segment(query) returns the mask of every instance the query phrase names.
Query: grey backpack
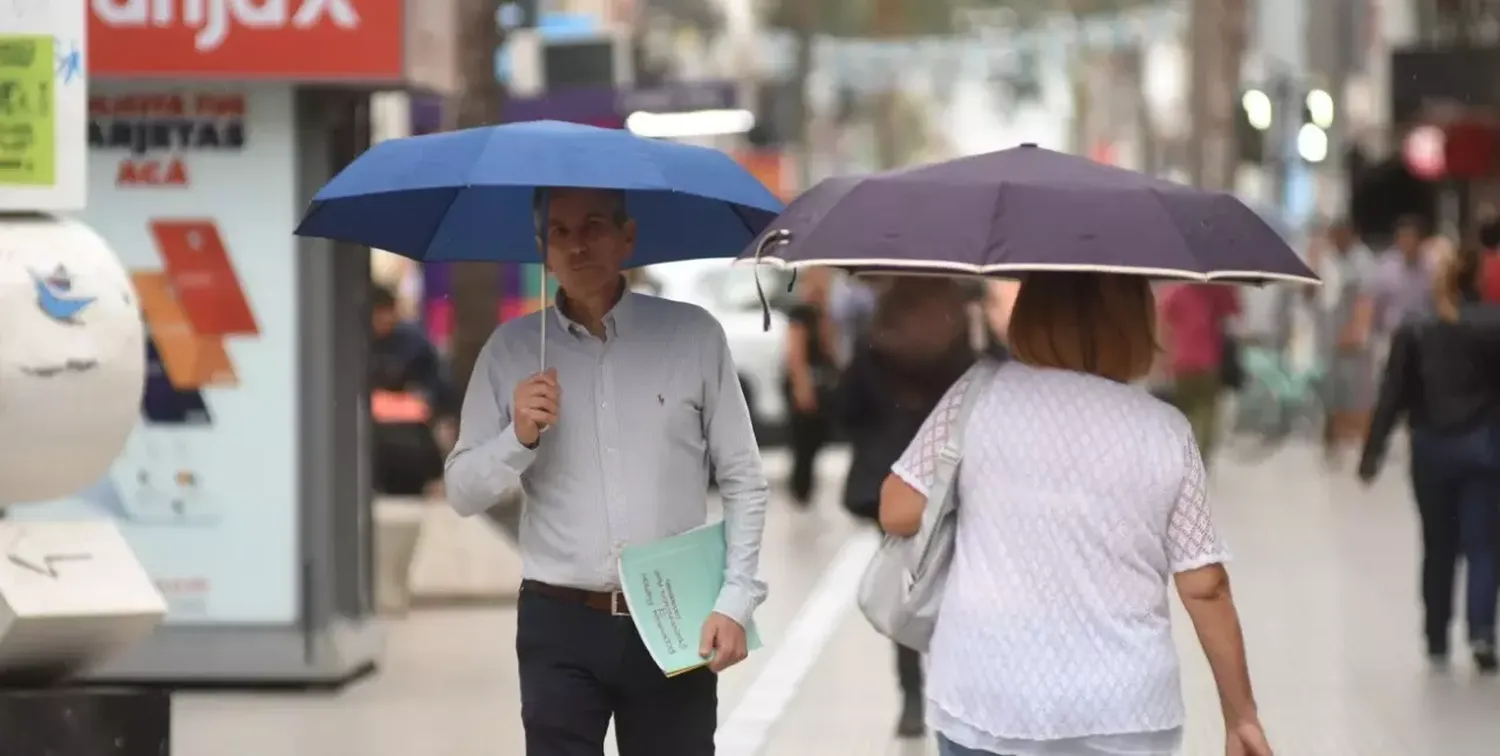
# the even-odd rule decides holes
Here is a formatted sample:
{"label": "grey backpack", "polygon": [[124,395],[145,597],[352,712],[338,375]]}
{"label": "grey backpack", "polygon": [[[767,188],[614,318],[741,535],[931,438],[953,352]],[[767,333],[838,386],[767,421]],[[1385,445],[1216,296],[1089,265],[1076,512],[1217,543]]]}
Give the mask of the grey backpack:
{"label": "grey backpack", "polygon": [[858,605],[876,631],[907,647],[924,653],[930,645],[954,552],[957,522],[957,473],[962,456],[961,446],[967,422],[979,398],[990,385],[999,364],[990,360],[982,360],[971,369],[959,411],[952,422],[944,448],[940,450],[935,479],[930,488],[918,534],[902,538],[887,535],[863,575],[858,592]]}

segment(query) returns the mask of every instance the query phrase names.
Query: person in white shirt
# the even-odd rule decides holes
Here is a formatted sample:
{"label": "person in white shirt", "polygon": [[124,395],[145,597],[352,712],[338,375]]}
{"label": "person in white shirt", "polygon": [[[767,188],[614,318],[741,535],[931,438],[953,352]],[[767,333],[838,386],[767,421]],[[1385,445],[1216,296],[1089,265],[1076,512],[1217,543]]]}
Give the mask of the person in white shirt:
{"label": "person in white shirt", "polygon": [[[1000,367],[974,407],[962,441],[956,550],[929,653],[926,712],[929,726],[939,734],[944,756],[1003,754],[1010,756],[1167,756],[1180,748],[1184,714],[1178,659],[1172,637],[1168,588],[1174,581],[1216,678],[1231,756],[1271,756],[1252,693],[1241,630],[1224,564],[1228,555],[1208,505],[1206,473],[1191,428],[1180,412],[1130,383],[1148,372],[1155,352],[1153,295],[1143,278],[1081,273],[1037,273],[1023,281],[1007,329],[1013,360]],[[915,534],[939,454],[974,371],[969,372],[941,400],[882,486],[879,520],[888,534]]]}
{"label": "person in white shirt", "polygon": [[[522,579],[516,617],[515,646],[527,756],[602,756],[611,719],[619,756],[713,756],[718,712],[717,673],[743,660],[749,651],[746,629],[767,591],[757,574],[768,490],[748,410],[721,324],[698,306],[629,292],[621,268],[634,250],[636,227],[620,191],[553,187],[547,191],[546,265],[560,283],[556,305],[498,326],[480,353],[463,402],[458,440],[445,465],[447,501],[461,515],[476,515],[524,492],[519,527]],[[712,612],[700,630],[698,650],[706,666],[668,678],[640,639],[619,583],[617,564],[623,548],[676,535],[706,524],[710,475],[718,484],[726,531],[725,579]],[[534,372],[542,356],[543,319],[550,319],[545,372]]]}

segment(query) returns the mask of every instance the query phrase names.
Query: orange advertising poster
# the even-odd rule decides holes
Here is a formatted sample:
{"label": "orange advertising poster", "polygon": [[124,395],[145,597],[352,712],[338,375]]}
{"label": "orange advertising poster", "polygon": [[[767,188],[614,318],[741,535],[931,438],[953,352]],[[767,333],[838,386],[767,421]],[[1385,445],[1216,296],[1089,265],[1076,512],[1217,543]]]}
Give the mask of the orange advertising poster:
{"label": "orange advertising poster", "polygon": [[743,168],[768,188],[773,194],[784,200],[788,200],[797,193],[790,190],[789,183],[788,156],[780,151],[768,150],[753,150],[742,152],[736,155],[736,159]]}
{"label": "orange advertising poster", "polygon": [[231,263],[228,251],[214,222],[207,220],[159,220],[150,222],[151,231],[159,250],[170,286],[195,332],[202,335],[220,337],[235,335],[253,336],[258,334],[257,324]]}
{"label": "orange advertising poster", "polygon": [[205,387],[231,387],[237,385],[237,379],[222,339],[197,333],[173,291],[168,276],[158,272],[136,272],[131,275],[145,320],[155,342],[169,381],[175,389],[190,390]]}
{"label": "orange advertising poster", "polygon": [[87,35],[89,71],[92,76],[133,77],[241,78],[246,79],[396,81],[403,75],[403,26],[404,0],[286,0],[278,2],[245,2],[241,0],[95,0],[90,2]]}

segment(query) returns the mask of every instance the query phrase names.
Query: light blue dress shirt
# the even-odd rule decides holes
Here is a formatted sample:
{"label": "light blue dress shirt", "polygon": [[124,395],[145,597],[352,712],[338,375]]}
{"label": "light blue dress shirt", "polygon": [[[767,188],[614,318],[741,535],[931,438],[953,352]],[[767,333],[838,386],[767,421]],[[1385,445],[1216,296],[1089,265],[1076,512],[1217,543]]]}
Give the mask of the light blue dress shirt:
{"label": "light blue dress shirt", "polygon": [[[458,442],[446,462],[445,487],[450,504],[463,516],[484,512],[519,485],[526,497],[519,534],[524,577],[551,584],[599,591],[618,589],[617,560],[624,546],[668,537],[705,524],[710,470],[719,483],[728,539],[726,580],[715,609],[745,626],[767,592],[757,575],[768,490],[748,410],[722,327],[708,312],[693,305],[627,291],[605,319],[605,339],[596,338],[553,307],[500,325],[480,353],[463,404]],[[559,327],[548,327],[547,366],[556,369],[561,391],[558,421],[531,450],[517,440],[510,407],[515,386],[539,369],[543,318],[554,318]]]}

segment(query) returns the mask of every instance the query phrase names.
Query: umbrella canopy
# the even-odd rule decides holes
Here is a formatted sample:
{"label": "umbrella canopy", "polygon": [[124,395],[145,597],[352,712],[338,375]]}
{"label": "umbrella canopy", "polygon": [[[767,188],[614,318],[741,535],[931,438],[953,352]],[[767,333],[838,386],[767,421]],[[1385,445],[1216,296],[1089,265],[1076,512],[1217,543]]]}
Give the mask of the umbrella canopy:
{"label": "umbrella canopy", "polygon": [[858,177],[827,179],[797,199],[740,257],[794,267],[833,266],[856,272],[891,272],[1011,276],[1040,271],[1093,271],[1170,279],[1251,283],[1294,281],[1315,283],[1319,280],[1271,226],[1231,194],[1209,192],[1032,145],[940,163]]}
{"label": "umbrella canopy", "polygon": [[356,159],[318,192],[296,231],[297,235],[325,238],[375,247],[422,261],[539,262],[535,201],[537,189],[553,187],[614,189],[625,191],[627,210],[638,224],[636,248],[630,264],[640,266],[686,259],[734,256],[773,220],[783,205],[767,188],[726,155],[713,149],[637,137],[625,131],[550,121],[533,121],[382,141]]}

